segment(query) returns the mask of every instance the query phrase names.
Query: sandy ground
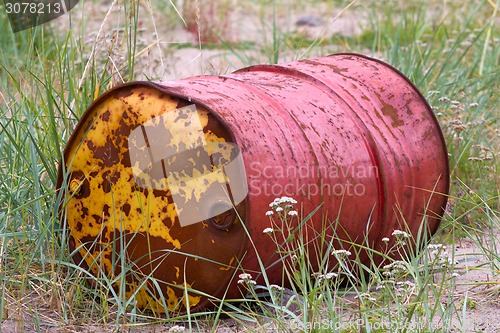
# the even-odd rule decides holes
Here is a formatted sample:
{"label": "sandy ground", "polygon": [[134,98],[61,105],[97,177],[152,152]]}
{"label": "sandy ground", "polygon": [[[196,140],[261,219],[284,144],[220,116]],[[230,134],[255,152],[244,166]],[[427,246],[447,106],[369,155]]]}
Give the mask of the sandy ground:
{"label": "sandy ground", "polygon": [[[492,276],[492,272],[499,271],[492,268],[489,264],[490,260],[482,252],[474,242],[468,239],[462,239],[460,243],[455,245],[454,254],[455,260],[459,262],[455,266],[456,272],[460,274],[456,279],[456,290],[454,294],[455,302],[459,302],[462,308],[465,302],[465,307],[462,318],[454,318],[454,325],[457,327],[462,327],[463,323],[462,319],[466,319],[465,324],[466,332],[500,332],[500,279],[497,272],[496,276]],[[498,244],[499,234],[496,234],[493,241]]]}
{"label": "sandy ground", "polygon": [[[174,80],[190,76],[206,74],[210,75],[227,73],[252,63],[267,63],[270,59],[262,52],[249,50],[233,52],[231,47],[225,47],[201,50],[197,45],[198,36],[182,27],[179,17],[173,16],[165,18],[159,13],[150,13],[150,8],[143,5],[141,9],[141,19],[139,23],[138,46],[140,73],[137,79],[151,78],[157,81]],[[464,330],[458,329],[463,326],[459,317],[454,318],[454,324],[458,328],[452,332],[500,332],[500,282],[498,278],[491,275],[492,269],[486,265],[487,259],[472,241],[465,239],[455,246],[454,250],[459,275],[456,279],[457,285],[453,300],[463,305],[465,299],[469,299],[463,313],[466,319]],[[63,17],[49,24],[56,29],[65,32],[72,27],[78,27],[83,12],[87,22],[87,29],[81,35],[87,45],[95,45],[88,60],[92,57],[99,63],[103,63],[112,48],[112,62],[105,68],[115,74],[112,84],[118,84],[122,81],[117,69],[125,60],[125,48],[122,30],[115,28],[124,22],[119,4],[110,10],[110,2],[93,4],[87,1],[84,7],[80,3],[73,11],[72,23]],[[320,3],[318,7],[289,9],[280,14],[276,24],[285,32],[303,34],[311,38],[330,36],[334,34],[353,35],[361,33],[367,18],[364,13],[349,10],[343,13],[341,8],[332,8]],[[237,42],[247,42],[256,45],[272,45],[272,10],[251,8],[246,5],[231,9],[226,29],[219,32],[225,39]],[[96,326],[87,324],[83,327],[74,326],[54,327],[47,326],[41,327],[41,332],[112,332],[114,327]],[[35,332],[36,328],[26,324],[21,328],[16,320],[8,318],[2,322],[2,332],[16,332],[24,328],[24,332]],[[222,320],[217,332],[237,332],[241,330],[233,320]],[[130,332],[169,332],[169,327],[162,325],[149,325]],[[280,54],[280,59],[289,61],[304,56],[306,49]],[[345,51],[339,46],[333,46],[328,49],[329,53]],[[299,26],[294,23],[301,20],[309,20],[307,26]],[[320,56],[313,50],[308,56]],[[49,319],[55,315],[49,313],[43,313]],[[330,13],[329,18],[325,18],[324,12]]]}

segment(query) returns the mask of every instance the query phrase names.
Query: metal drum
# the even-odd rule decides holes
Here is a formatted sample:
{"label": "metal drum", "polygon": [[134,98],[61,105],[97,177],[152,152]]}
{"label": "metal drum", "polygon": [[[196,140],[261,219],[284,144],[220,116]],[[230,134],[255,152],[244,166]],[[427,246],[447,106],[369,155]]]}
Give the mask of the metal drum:
{"label": "metal drum", "polygon": [[[293,197],[304,216],[319,207],[309,223],[318,233],[325,231],[335,247],[352,248],[353,244],[364,244],[378,251],[387,245],[381,241],[396,229],[406,230],[415,237],[422,226],[431,234],[436,231],[445,206],[449,183],[447,152],[441,131],[430,107],[416,87],[396,69],[378,60],[355,54],[339,54],[277,65],[252,66],[223,76],[199,76],[171,82],[133,82],[113,88],[97,99],[84,114],[66,147],[58,184],[65,198],[61,216],[64,224],[70,231],[70,245],[75,262],[95,275],[115,279],[114,288],[125,291],[126,297],[136,297],[137,307],[157,311],[194,311],[210,307],[221,298],[239,298],[238,274],[242,272],[261,272],[255,249],[265,266],[274,266],[266,272],[270,283],[281,283],[283,279],[275,244],[263,231],[270,223],[266,213],[275,197]],[[363,264],[370,264],[366,250],[358,253]],[[310,260],[315,270],[315,257]]]}

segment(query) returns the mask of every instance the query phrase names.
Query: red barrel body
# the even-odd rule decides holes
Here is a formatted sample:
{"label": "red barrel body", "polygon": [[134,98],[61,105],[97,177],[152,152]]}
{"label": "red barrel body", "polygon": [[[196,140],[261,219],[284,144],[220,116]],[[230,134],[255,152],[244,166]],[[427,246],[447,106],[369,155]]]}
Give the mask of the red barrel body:
{"label": "red barrel body", "polygon": [[[68,189],[66,210],[65,221],[72,233],[71,246],[77,250],[76,261],[98,275],[99,258],[117,255],[117,247],[107,252],[103,249],[122,239],[120,250],[125,251],[139,275],[159,282],[142,284],[140,307],[161,311],[162,296],[168,300],[167,310],[182,310],[187,305],[183,289],[187,285],[191,310],[211,307],[215,299],[240,297],[236,274],[242,271],[251,272],[256,277],[261,270],[254,247],[265,264],[270,266],[277,260],[276,245],[263,230],[270,226],[269,205],[276,197],[289,196],[299,201],[295,208],[305,216],[320,206],[309,224],[318,232],[325,231],[335,247],[353,248],[351,243],[367,245],[376,250],[384,250],[385,244],[381,240],[397,229],[409,231],[415,238],[423,222],[430,233],[435,232],[446,204],[449,182],[447,151],[440,128],[430,107],[416,87],[396,69],[378,60],[355,54],[340,54],[276,65],[262,65],[246,68],[227,75],[194,77],[171,82],[136,82],[117,87],[104,94],[87,110],[66,148],[65,153],[67,180],[60,177],[59,187]],[[211,195],[203,195],[203,181],[193,189],[191,208],[179,208],[175,193],[184,193],[182,180],[174,189],[174,174],[199,175],[193,162],[188,171],[175,165],[176,158],[167,157],[155,179],[160,179],[149,192],[142,184],[155,177],[132,177],[127,168],[140,168],[143,150],[138,142],[153,132],[148,126],[157,126],[160,115],[191,104],[195,106],[201,121],[202,145],[209,146],[224,141],[233,151],[230,157],[217,159],[212,148],[207,148],[212,170],[229,170],[228,164],[237,155],[240,166],[227,178],[235,209]],[[169,129],[169,125],[192,113],[182,111],[160,119],[166,130],[165,143],[144,142],[144,147],[164,147],[183,133]],[[282,282],[282,270],[278,264],[267,272],[271,283]],[[116,276],[123,267],[109,263],[102,265],[104,274]],[[139,278],[129,278],[127,287],[131,296],[141,286]],[[198,212],[196,202],[212,215],[195,223]],[[105,209],[102,215],[83,212],[92,204]],[[190,144],[174,144],[179,154],[194,150]],[[103,203],[96,198],[107,185],[109,189]],[[88,223],[101,225],[100,230],[86,231]],[[362,250],[359,255],[362,262],[369,264],[368,254]],[[127,197],[112,196],[113,191],[127,192]],[[86,160],[94,152],[91,163],[69,162]],[[145,223],[155,227],[155,219],[161,222],[158,227],[146,228]],[[130,206],[141,212],[133,216]],[[174,207],[162,212],[162,205]],[[188,210],[195,213],[182,219]],[[141,206],[134,205],[134,200],[141,200]],[[107,139],[100,139],[97,135],[108,135]],[[167,103],[154,112],[158,104]],[[311,257],[313,271],[317,267]],[[154,213],[144,215],[145,209]],[[95,133],[97,139],[89,139]]]}

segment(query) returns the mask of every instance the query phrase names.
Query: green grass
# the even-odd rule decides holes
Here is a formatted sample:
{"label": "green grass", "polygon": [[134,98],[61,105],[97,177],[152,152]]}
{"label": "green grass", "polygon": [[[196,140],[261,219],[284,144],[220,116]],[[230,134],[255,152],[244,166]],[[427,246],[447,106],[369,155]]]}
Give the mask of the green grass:
{"label": "green grass", "polygon": [[[178,324],[195,331],[209,331],[233,321],[243,328],[258,332],[274,329],[281,332],[291,327],[317,332],[328,331],[321,325],[327,321],[344,332],[386,332],[388,327],[376,327],[382,322],[388,324],[393,332],[448,332],[451,327],[465,332],[469,318],[468,313],[486,299],[494,302],[500,293],[499,278],[500,254],[497,248],[500,208],[500,179],[499,72],[500,54],[498,1],[469,0],[462,3],[446,3],[446,10],[432,1],[357,2],[348,7],[349,2],[297,1],[270,2],[262,0],[248,1],[242,6],[259,24],[259,37],[253,39],[243,34],[236,40],[229,40],[228,31],[212,31],[219,42],[204,44],[175,39],[167,30],[182,29],[184,12],[171,3],[151,4],[126,0],[122,5],[115,4],[113,9],[119,11],[97,24],[90,19],[84,21],[76,9],[64,19],[64,30],[57,24],[49,24],[13,34],[2,7],[0,15],[0,204],[0,330],[12,329],[16,331],[81,330],[101,325],[95,331],[140,329],[147,324]],[[107,89],[121,82],[145,78],[162,79],[155,71],[166,72],[176,52],[190,47],[200,51],[220,51],[207,59],[217,73],[263,62],[273,63],[342,51],[359,52],[381,58],[399,69],[417,85],[433,107],[444,133],[450,156],[451,179],[450,208],[445,215],[440,230],[430,242],[445,245],[449,253],[444,257],[442,248],[428,249],[394,264],[398,268],[390,278],[378,267],[363,267],[369,274],[356,284],[345,287],[338,276],[325,277],[330,254],[323,256],[319,272],[311,272],[301,237],[287,243],[275,242],[284,257],[297,256],[298,268],[287,267],[284,272],[295,281],[295,294],[283,308],[284,295],[280,288],[267,284],[249,287],[248,303],[242,308],[235,307],[235,300],[224,300],[227,307],[200,314],[189,313],[179,318],[159,317],[133,308],[133,299],[123,300],[119,294],[108,296],[112,281],[103,277],[97,280],[72,262],[67,244],[67,233],[59,223],[58,214],[61,199],[56,192],[57,170],[63,148],[79,118],[90,103]],[[323,6],[336,14],[345,7],[344,16],[359,19],[362,33],[351,35],[336,33],[328,37],[291,30],[293,23],[281,24],[284,20],[316,6]],[[492,280],[479,282],[487,290],[479,298],[454,281],[455,261],[464,262],[466,257],[453,258],[453,250],[464,239],[470,239],[485,258],[480,268],[487,271]],[[164,33],[155,44],[142,39],[152,25]],[[333,271],[348,280],[347,265],[339,265]],[[227,6],[219,6],[219,16],[232,15]],[[274,223],[290,223],[287,217],[274,215]],[[86,278],[94,279],[98,288],[89,288]],[[355,253],[349,260],[351,265],[360,266]],[[82,0],[79,6],[89,7],[96,4]],[[350,325],[357,320],[365,326]],[[471,265],[466,269],[473,271],[479,269]],[[451,262],[441,260],[452,256]],[[316,239],[321,244],[321,232]]]}

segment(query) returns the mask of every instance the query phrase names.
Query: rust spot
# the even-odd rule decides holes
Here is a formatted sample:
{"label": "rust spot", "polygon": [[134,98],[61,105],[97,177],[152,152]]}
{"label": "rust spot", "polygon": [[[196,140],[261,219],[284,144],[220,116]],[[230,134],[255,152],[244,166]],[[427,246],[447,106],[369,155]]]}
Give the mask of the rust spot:
{"label": "rust spot", "polygon": [[383,105],[382,109],[382,113],[386,116],[390,117],[392,121],[391,125],[394,127],[398,127],[404,125],[403,121],[399,119],[398,112],[393,106],[388,104],[383,101],[382,100]]}
{"label": "rust spot", "polygon": [[[129,149],[126,149],[126,150],[122,155],[120,159],[120,163],[126,168],[131,167],[131,162],[130,158]],[[133,178],[133,176],[131,175],[129,180],[130,182]]]}
{"label": "rust spot", "polygon": [[95,147],[92,141],[87,141],[88,148],[94,151],[94,157],[101,160],[100,166],[108,165],[108,166],[116,164],[120,161],[119,156],[119,149],[116,147],[111,139],[108,139],[105,144],[101,147]]}
{"label": "rust spot", "polygon": [[111,111],[107,110],[103,113],[102,112],[101,118],[103,121],[108,122],[110,118],[111,113],[109,112]]}
{"label": "rust spot", "polygon": [[307,64],[315,66],[319,65],[328,67],[329,68],[335,73],[340,74],[344,72],[348,72],[348,68],[342,68],[332,64],[327,64],[319,63],[315,61],[307,60],[301,60],[301,62],[307,63]]}
{"label": "rust spot", "polygon": [[110,212],[109,211],[111,207],[107,204],[104,204],[103,209],[103,211],[104,217],[108,217],[110,216]]}
{"label": "rust spot", "polygon": [[126,203],[122,206],[122,210],[125,214],[127,217],[129,214],[131,209],[131,205],[127,203]]}
{"label": "rust spot", "polygon": [[111,191],[112,187],[118,180],[120,176],[120,172],[115,171],[111,172],[109,171],[105,171],[102,176],[103,181],[102,182],[102,188],[105,193],[109,193]]}
{"label": "rust spot", "polygon": [[100,216],[96,214],[93,214],[92,217],[96,222],[96,223],[100,225],[101,223],[102,225],[103,220],[104,219]]}
{"label": "rust spot", "polygon": [[88,214],[89,209],[86,207],[81,203],[81,213],[82,211],[81,218],[84,219],[85,219]]}

